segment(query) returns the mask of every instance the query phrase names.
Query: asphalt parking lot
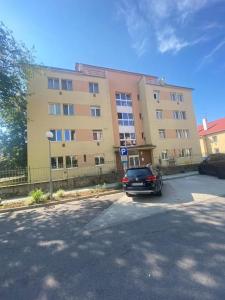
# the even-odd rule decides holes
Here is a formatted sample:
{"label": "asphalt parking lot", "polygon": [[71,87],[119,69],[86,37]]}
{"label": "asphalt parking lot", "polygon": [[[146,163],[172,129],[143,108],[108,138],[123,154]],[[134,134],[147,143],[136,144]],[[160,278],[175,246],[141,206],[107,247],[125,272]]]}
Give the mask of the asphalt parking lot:
{"label": "asphalt parking lot", "polygon": [[[225,276],[225,208],[225,181],[206,176],[193,176],[186,179],[178,179],[165,183],[164,197],[158,198],[145,198],[133,199],[128,198],[121,193],[102,198],[70,203],[53,207],[49,209],[39,209],[0,215],[0,271],[0,299],[8,300],[15,299],[43,300],[68,299],[167,299],[223,299],[225,292],[224,280]],[[122,202],[126,208],[127,214],[122,222],[120,213],[120,221],[111,222],[102,227],[94,226],[94,222],[100,220],[119,203],[122,212]],[[130,216],[136,211],[142,210],[133,220]],[[149,213],[157,207],[161,206],[160,210]],[[142,211],[148,211],[147,215]]]}

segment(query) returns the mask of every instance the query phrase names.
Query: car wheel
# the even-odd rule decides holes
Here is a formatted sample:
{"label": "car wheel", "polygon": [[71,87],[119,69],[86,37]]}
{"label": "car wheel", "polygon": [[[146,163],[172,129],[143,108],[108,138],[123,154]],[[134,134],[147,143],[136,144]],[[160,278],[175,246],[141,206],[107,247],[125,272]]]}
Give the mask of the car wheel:
{"label": "car wheel", "polygon": [[225,179],[225,173],[223,173],[220,169],[217,174],[217,177],[220,179]]}
{"label": "car wheel", "polygon": [[126,196],[128,197],[132,197],[131,194],[130,194],[126,192]]}
{"label": "car wheel", "polygon": [[199,167],[198,171],[200,175],[203,175],[204,173],[201,167],[200,169]]}
{"label": "car wheel", "polygon": [[157,196],[162,196],[162,184],[160,188],[155,194]]}

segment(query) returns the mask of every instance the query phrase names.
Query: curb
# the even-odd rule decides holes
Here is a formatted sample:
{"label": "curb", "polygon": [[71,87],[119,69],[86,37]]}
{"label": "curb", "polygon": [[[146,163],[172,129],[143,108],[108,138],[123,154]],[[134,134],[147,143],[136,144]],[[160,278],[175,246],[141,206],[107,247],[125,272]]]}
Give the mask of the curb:
{"label": "curb", "polygon": [[48,207],[66,203],[69,202],[77,201],[86,199],[95,198],[93,197],[98,198],[102,196],[105,196],[122,192],[122,190],[113,190],[109,192],[107,191],[97,195],[95,194],[87,196],[81,196],[77,198],[70,198],[58,201],[52,201],[47,203],[30,205],[31,206],[23,206],[12,208],[0,209],[0,214],[3,213],[8,213],[18,211],[36,209],[34,208]]}
{"label": "curb", "polygon": [[178,176],[174,175],[176,176],[169,178],[164,178],[163,181],[166,181],[176,179],[188,177],[192,176],[196,176],[199,175],[196,170],[196,174],[185,174],[185,173],[181,175],[176,175]]}

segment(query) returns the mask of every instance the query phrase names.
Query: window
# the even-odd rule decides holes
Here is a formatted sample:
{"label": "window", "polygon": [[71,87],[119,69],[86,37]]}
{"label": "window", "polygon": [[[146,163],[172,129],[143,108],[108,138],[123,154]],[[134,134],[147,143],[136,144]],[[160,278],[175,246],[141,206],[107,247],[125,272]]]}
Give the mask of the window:
{"label": "window", "polygon": [[191,148],[187,148],[186,150],[185,148],[185,156],[187,157],[191,157],[192,153],[192,149]]}
{"label": "window", "polygon": [[119,125],[126,126],[134,126],[133,114],[131,113],[118,113],[118,121]]}
{"label": "window", "polygon": [[183,102],[183,94],[177,94],[177,101],[182,102]]}
{"label": "window", "polygon": [[173,118],[175,119],[179,119],[180,118],[180,114],[179,111],[173,111]]}
{"label": "window", "polygon": [[99,88],[98,83],[90,82],[89,83],[89,92],[92,93],[99,93]]}
{"label": "window", "polygon": [[183,132],[183,137],[187,139],[188,138],[190,137],[190,134],[188,129],[184,129]]}
{"label": "window", "polygon": [[161,139],[165,139],[166,138],[165,129],[159,129],[159,136]]}
{"label": "window", "polygon": [[212,142],[217,143],[217,136],[212,136]]}
{"label": "window", "polygon": [[85,153],[83,156],[84,163],[85,162],[87,161],[87,157]]}
{"label": "window", "polygon": [[100,165],[104,164],[104,157],[102,156],[96,156],[95,159],[95,165]]}
{"label": "window", "polygon": [[63,104],[63,114],[67,116],[74,115],[74,105],[72,104]]}
{"label": "window", "polygon": [[185,157],[185,149],[181,149],[179,156],[181,157]]}
{"label": "window", "polygon": [[58,103],[49,103],[48,106],[48,110],[50,115],[60,115],[61,113],[61,105]]}
{"label": "window", "polygon": [[117,106],[130,106],[131,108],[132,104],[131,96],[130,94],[122,93],[116,93],[116,102]]}
{"label": "window", "polygon": [[167,160],[168,158],[168,150],[164,150],[163,152],[162,150],[161,156],[163,160]]}
{"label": "window", "polygon": [[65,141],[75,141],[75,130],[67,129],[64,131],[64,137]]}
{"label": "window", "polygon": [[51,89],[59,89],[59,78],[48,78],[48,88]]}
{"label": "window", "polygon": [[58,169],[63,168],[63,157],[61,156],[59,157],[51,157],[51,165],[52,169]]}
{"label": "window", "polygon": [[160,100],[160,91],[156,90],[153,91],[153,96],[154,100]]}
{"label": "window", "polygon": [[180,111],[180,119],[181,119],[185,120],[186,118],[186,112],[184,111]]}
{"label": "window", "polygon": [[177,100],[177,96],[176,93],[172,92],[171,94],[170,92],[170,96],[172,101],[176,101]]}
{"label": "window", "polygon": [[179,155],[181,157],[191,157],[192,153],[192,149],[191,148],[187,148],[185,149],[181,149]]}
{"label": "window", "polygon": [[136,137],[135,133],[121,133],[119,134],[120,138],[120,146],[135,145],[136,145]]}
{"label": "window", "polygon": [[102,130],[93,130],[93,140],[98,141],[99,141],[103,139],[103,135]]}
{"label": "window", "polygon": [[78,167],[78,161],[76,156],[72,155],[73,156],[66,156],[66,168],[73,168]]}
{"label": "window", "polygon": [[96,117],[100,117],[101,115],[101,111],[100,106],[91,106],[91,116]]}
{"label": "window", "polygon": [[183,135],[182,130],[178,129],[176,131],[176,137],[180,139],[184,136]]}
{"label": "window", "polygon": [[73,89],[72,86],[72,80],[64,79],[62,79],[61,82],[61,86],[62,90],[72,90]]}
{"label": "window", "polygon": [[57,130],[55,129],[51,129],[53,130],[49,130],[52,132],[53,136],[54,137],[50,140],[53,141],[62,141],[62,130],[61,129]]}
{"label": "window", "polygon": [[219,148],[214,148],[214,153],[219,153]]}
{"label": "window", "polygon": [[163,111],[161,110],[156,110],[156,118],[158,119],[162,119],[163,117]]}

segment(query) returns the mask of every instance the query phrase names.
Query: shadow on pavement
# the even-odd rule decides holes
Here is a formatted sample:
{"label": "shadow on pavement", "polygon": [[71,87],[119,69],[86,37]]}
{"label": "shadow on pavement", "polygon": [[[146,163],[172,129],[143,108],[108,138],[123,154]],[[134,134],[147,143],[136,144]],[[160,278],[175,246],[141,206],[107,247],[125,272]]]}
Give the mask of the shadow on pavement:
{"label": "shadow on pavement", "polygon": [[[1,256],[0,265],[0,299],[8,300],[15,299],[43,300],[56,299],[146,299],[223,299],[225,292],[224,282],[225,274],[225,204],[221,201],[213,203],[194,205],[188,209],[171,210],[167,213],[161,214],[96,232],[81,231],[83,224],[93,217],[95,206],[89,209],[86,203],[82,203],[79,209],[66,208],[61,210],[43,211],[37,210],[21,213],[0,215],[0,252]],[[100,206],[97,200],[96,205]]]}

